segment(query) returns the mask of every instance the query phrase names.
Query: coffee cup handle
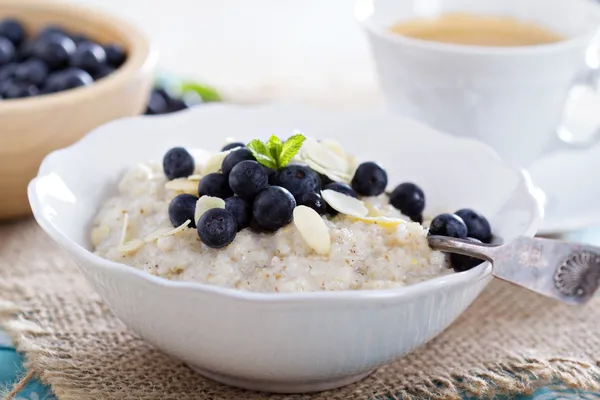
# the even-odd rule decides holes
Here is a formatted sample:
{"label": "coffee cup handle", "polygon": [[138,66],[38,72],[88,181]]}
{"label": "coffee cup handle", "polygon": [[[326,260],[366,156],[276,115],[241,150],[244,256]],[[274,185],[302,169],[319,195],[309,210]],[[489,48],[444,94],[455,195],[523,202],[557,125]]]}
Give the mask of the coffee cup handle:
{"label": "coffee cup handle", "polygon": [[[546,149],[545,153],[556,152],[554,151],[585,149],[590,147],[600,141],[600,68],[590,68],[576,80],[570,91],[569,96],[566,102],[562,121],[554,138]],[[587,107],[581,107],[582,104]]]}

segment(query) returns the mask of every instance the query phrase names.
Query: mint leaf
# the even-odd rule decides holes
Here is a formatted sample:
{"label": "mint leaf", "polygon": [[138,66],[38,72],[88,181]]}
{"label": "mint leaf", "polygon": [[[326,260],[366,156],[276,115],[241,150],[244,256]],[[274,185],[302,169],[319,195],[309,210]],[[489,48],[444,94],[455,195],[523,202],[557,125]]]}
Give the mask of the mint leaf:
{"label": "mint leaf", "polygon": [[269,153],[276,162],[279,158],[282,151],[282,147],[283,145],[281,141],[277,136],[273,135],[272,135],[269,140],[267,144],[267,147],[269,151]]}
{"label": "mint leaf", "polygon": [[277,162],[275,158],[270,154],[269,150],[265,144],[259,140],[256,139],[251,141],[247,144],[247,148],[251,151],[254,156],[259,163],[269,168],[273,169],[277,169]]}
{"label": "mint leaf", "polygon": [[190,81],[185,81],[180,84],[180,89],[183,93],[188,92],[194,92],[198,94],[201,98],[203,102],[218,102],[222,100],[220,95],[217,90],[209,86],[200,84],[196,82]]}
{"label": "mint leaf", "polygon": [[281,152],[277,160],[277,163],[280,168],[283,167],[289,163],[299,151],[302,145],[306,138],[301,134],[297,134],[290,137],[283,143]]}

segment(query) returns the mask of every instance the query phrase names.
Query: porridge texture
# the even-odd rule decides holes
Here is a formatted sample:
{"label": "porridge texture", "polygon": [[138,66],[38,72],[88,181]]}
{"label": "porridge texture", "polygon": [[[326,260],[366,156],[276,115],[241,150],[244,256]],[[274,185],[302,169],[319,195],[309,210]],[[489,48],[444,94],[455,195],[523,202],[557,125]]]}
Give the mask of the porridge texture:
{"label": "porridge texture", "polygon": [[[401,184],[389,194],[384,193],[387,183],[387,174],[377,163],[369,162],[357,165],[353,158],[345,155],[338,143],[309,141],[297,146],[291,155],[285,152],[293,146],[279,142],[279,153],[275,150],[236,143],[214,153],[175,148],[168,151],[162,163],[154,161],[134,165],[123,175],[115,193],[103,203],[92,224],[91,239],[95,254],[167,279],[197,282],[255,292],[300,292],[398,288],[446,274],[471,268],[481,262],[463,258],[454,260],[428,246],[427,233],[467,238],[490,229],[482,215],[470,210],[463,214],[464,220],[454,214],[443,214],[423,224],[424,193],[413,183]],[[260,151],[273,155],[262,158]]]}
{"label": "porridge texture", "polygon": [[[295,292],[325,290],[371,289],[395,288],[418,282],[451,272],[447,267],[444,253],[431,250],[427,244],[425,228],[412,221],[386,227],[376,223],[363,221],[340,214],[330,220],[323,216],[331,236],[330,255],[319,255],[307,245],[295,226],[291,224],[273,233],[256,233],[248,228],[240,231],[231,245],[221,249],[213,249],[206,246],[199,239],[195,229],[184,229],[172,235],[154,238],[158,233],[173,231],[167,212],[170,200],[179,193],[164,187],[167,182],[159,162],[135,165],[122,178],[116,195],[105,202],[95,220],[92,235],[96,255],[127,264],[152,274],[174,280],[193,281],[250,291],[269,292]],[[387,195],[362,199],[385,216],[403,218],[398,210],[388,204]],[[124,243],[140,239],[139,248],[124,248],[120,244],[125,217],[128,219]]]}

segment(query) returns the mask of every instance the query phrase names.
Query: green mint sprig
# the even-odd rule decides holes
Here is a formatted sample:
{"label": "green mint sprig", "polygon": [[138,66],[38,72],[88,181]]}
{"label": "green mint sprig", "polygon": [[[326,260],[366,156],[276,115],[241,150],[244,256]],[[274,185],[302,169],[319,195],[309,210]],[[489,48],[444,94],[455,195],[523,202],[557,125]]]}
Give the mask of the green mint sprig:
{"label": "green mint sprig", "polygon": [[301,134],[295,134],[283,142],[276,136],[272,135],[269,140],[265,143],[257,139],[251,141],[247,144],[247,148],[251,151],[254,156],[259,163],[271,169],[278,169],[283,167],[290,163],[294,157],[299,151],[306,138]]}

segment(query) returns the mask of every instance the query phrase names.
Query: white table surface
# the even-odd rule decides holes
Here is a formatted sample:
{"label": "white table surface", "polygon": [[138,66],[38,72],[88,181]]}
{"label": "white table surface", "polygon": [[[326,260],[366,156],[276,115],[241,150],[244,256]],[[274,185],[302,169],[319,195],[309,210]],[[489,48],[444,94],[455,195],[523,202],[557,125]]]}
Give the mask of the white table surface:
{"label": "white table surface", "polygon": [[235,92],[237,99],[307,101],[321,106],[368,109],[379,108],[382,102],[365,37],[353,18],[353,0],[107,0],[70,0],[101,8],[138,22],[161,49],[160,65],[164,70],[210,82],[225,92]]}

